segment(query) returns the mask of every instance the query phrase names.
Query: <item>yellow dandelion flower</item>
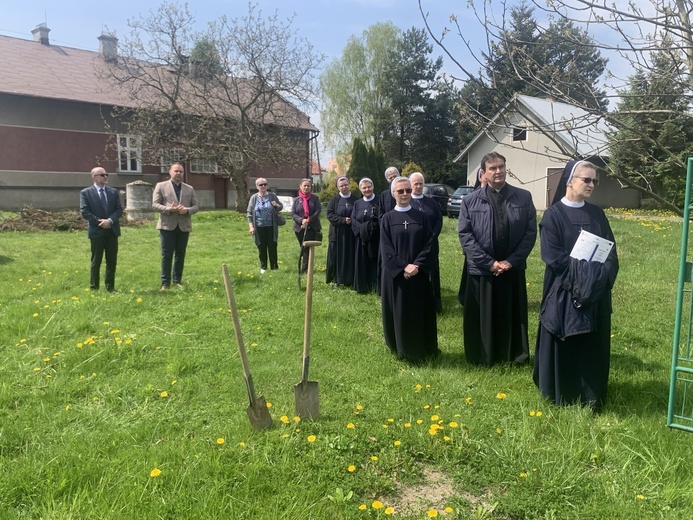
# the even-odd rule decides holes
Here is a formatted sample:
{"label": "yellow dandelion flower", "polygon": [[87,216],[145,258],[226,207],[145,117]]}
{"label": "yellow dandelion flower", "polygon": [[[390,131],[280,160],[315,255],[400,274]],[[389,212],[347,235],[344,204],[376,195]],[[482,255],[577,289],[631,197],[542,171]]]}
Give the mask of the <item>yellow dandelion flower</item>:
{"label": "yellow dandelion flower", "polygon": [[426,384],[425,386],[426,388],[430,388],[432,386],[430,384]]}
{"label": "yellow dandelion flower", "polygon": [[424,405],[423,409],[427,410],[430,409],[430,405],[429,404],[425,404],[427,405]]}
{"label": "yellow dandelion flower", "polygon": [[541,417],[542,416],[542,412],[541,411],[537,411],[536,414],[537,417]]}
{"label": "yellow dandelion flower", "polygon": [[168,393],[166,391],[162,391],[160,394],[161,399],[162,398],[164,398],[168,397]]}
{"label": "yellow dandelion flower", "polygon": [[429,431],[429,435],[434,436],[437,434],[438,430],[435,428],[430,428]]}
{"label": "yellow dandelion flower", "polygon": [[454,511],[453,508],[448,506],[448,507],[445,508],[445,512],[448,513],[448,514],[453,512]]}
{"label": "yellow dandelion flower", "polygon": [[444,436],[443,438],[445,442],[446,441],[447,442],[451,440],[452,439],[448,436]]}
{"label": "yellow dandelion flower", "polygon": [[286,439],[287,438],[291,435],[288,434],[284,434],[282,437]]}
{"label": "yellow dandelion flower", "polygon": [[241,447],[245,447],[246,445],[245,443],[241,441],[240,443],[239,441],[239,446]]}
{"label": "yellow dandelion flower", "polygon": [[126,339],[124,343],[128,345],[131,344],[132,344],[132,340],[130,339]]}
{"label": "yellow dandelion flower", "polygon": [[528,473],[524,472],[522,472],[519,474],[520,478],[526,478],[528,475]]}
{"label": "yellow dandelion flower", "polygon": [[161,474],[161,470],[157,468],[153,468],[150,473],[150,477],[151,477],[155,478],[160,476]]}
{"label": "yellow dandelion flower", "polygon": [[530,416],[535,416],[536,414],[537,413],[533,410],[532,409],[529,413]]}
{"label": "yellow dandelion flower", "polygon": [[142,298],[140,297],[139,296],[136,300],[137,303],[141,303],[142,302]]}
{"label": "yellow dandelion flower", "polygon": [[501,434],[502,432],[503,431],[499,428],[497,428],[496,431],[497,434]]}
{"label": "yellow dandelion flower", "polygon": [[225,441],[226,440],[222,437],[221,437],[217,439],[216,442],[219,445],[223,445]]}
{"label": "yellow dandelion flower", "polygon": [[411,427],[411,423],[408,423],[408,422],[404,424],[405,429],[406,428],[410,428]]}
{"label": "yellow dandelion flower", "polygon": [[27,340],[25,338],[21,338],[23,339],[20,339],[20,343],[26,343]]}
{"label": "yellow dandelion flower", "polygon": [[363,410],[363,406],[361,404],[357,404],[356,407],[356,409],[360,411],[361,410]]}
{"label": "yellow dandelion flower", "polygon": [[253,347],[257,347],[257,343],[252,342],[250,346]]}
{"label": "yellow dandelion flower", "polygon": [[104,321],[103,324],[104,325],[109,325],[109,322],[108,321]]}
{"label": "yellow dandelion flower", "polygon": [[79,342],[78,342],[76,346],[78,347],[76,348],[81,348],[83,347],[83,343]]}
{"label": "yellow dandelion flower", "polygon": [[348,423],[346,427],[349,429],[354,429],[355,427],[354,423],[350,422],[351,423]]}
{"label": "yellow dandelion flower", "polygon": [[267,408],[271,408],[272,407],[272,403],[268,401],[267,403],[266,401],[266,406]]}
{"label": "yellow dandelion flower", "polygon": [[35,312],[32,316],[34,317],[38,317],[39,315],[39,314]]}
{"label": "yellow dandelion flower", "polygon": [[171,383],[172,386],[176,384],[177,384],[177,380],[172,380]]}
{"label": "yellow dandelion flower", "polygon": [[399,440],[395,440],[394,442],[394,446],[399,446],[401,445],[401,441]]}
{"label": "yellow dandelion flower", "polygon": [[422,385],[418,384],[417,383],[416,387],[415,387],[417,391],[422,389]]}
{"label": "yellow dandelion flower", "polygon": [[440,405],[436,405],[435,404],[434,409],[439,409],[440,407]]}
{"label": "yellow dandelion flower", "polygon": [[365,504],[360,504],[358,508],[358,509],[362,511],[367,509],[367,505]]}
{"label": "yellow dandelion flower", "polygon": [[449,423],[449,427],[452,428],[456,428],[458,427],[458,423],[453,421]]}
{"label": "yellow dandelion flower", "polygon": [[370,457],[372,461],[377,461],[378,459],[378,457],[376,456],[372,456]]}
{"label": "yellow dandelion flower", "polygon": [[384,512],[386,516],[387,515],[392,515],[394,512],[394,507],[387,507]]}
{"label": "yellow dandelion flower", "polygon": [[380,501],[376,500],[372,502],[372,508],[378,510],[376,509],[380,509],[383,507],[383,503]]}
{"label": "yellow dandelion flower", "polygon": [[465,398],[465,400],[466,404],[471,405],[472,403],[472,398],[470,397],[469,397]]}
{"label": "yellow dandelion flower", "polygon": [[289,418],[285,415],[284,415],[280,417],[280,421],[284,424],[289,424]]}
{"label": "yellow dandelion flower", "polygon": [[66,405],[65,408],[66,411],[69,411],[70,407],[70,405]]}
{"label": "yellow dandelion flower", "polygon": [[301,429],[300,431],[300,428],[296,428],[294,431],[296,432],[294,433],[300,433]]}
{"label": "yellow dandelion flower", "polygon": [[384,424],[381,426],[385,429],[386,429],[388,428],[388,424]]}
{"label": "yellow dandelion flower", "polygon": [[636,499],[640,500],[644,500],[645,496],[641,494],[637,494],[636,497]]}
{"label": "yellow dandelion flower", "polygon": [[428,509],[427,516],[430,518],[434,518],[438,517],[439,514],[437,510],[435,509],[430,509],[429,511]]}
{"label": "yellow dandelion flower", "polygon": [[421,424],[423,423],[423,420],[421,419],[419,419],[415,422],[420,425]]}
{"label": "yellow dandelion flower", "polygon": [[506,394],[502,392],[499,392],[496,396],[497,399],[502,400],[506,398]]}
{"label": "yellow dandelion flower", "polygon": [[45,357],[47,358],[43,358],[44,363],[45,362],[48,362],[52,359],[49,357]]}
{"label": "yellow dandelion flower", "polygon": [[353,465],[349,465],[347,469],[349,471],[347,472],[353,473],[356,469],[357,468]]}
{"label": "yellow dandelion flower", "polygon": [[437,415],[432,415],[431,417],[431,421],[434,422],[438,421],[439,420],[439,416]]}
{"label": "yellow dandelion flower", "polygon": [[310,435],[307,437],[307,441],[310,443],[311,443],[315,442],[316,438],[316,436],[314,435]]}
{"label": "yellow dandelion flower", "polygon": [[109,332],[112,334],[119,334],[120,332],[120,330],[118,329],[114,329]]}

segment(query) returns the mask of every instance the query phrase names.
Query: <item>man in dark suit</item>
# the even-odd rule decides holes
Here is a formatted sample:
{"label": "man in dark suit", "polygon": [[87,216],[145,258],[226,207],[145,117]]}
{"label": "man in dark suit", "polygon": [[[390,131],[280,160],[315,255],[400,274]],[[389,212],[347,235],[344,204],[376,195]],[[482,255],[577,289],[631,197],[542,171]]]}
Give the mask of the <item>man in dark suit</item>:
{"label": "man in dark suit", "polygon": [[84,219],[88,220],[88,237],[91,242],[91,255],[90,288],[95,291],[99,288],[100,274],[100,269],[104,253],[106,258],[105,285],[107,291],[116,292],[114,286],[120,230],[119,220],[123,211],[117,190],[107,186],[108,174],[103,167],[96,167],[91,170],[93,185],[82,190],[80,194],[80,211]]}
{"label": "man in dark suit", "polygon": [[[192,227],[191,215],[198,211],[198,203],[193,187],[183,182],[184,170],[180,163],[173,163],[169,169],[170,180],[158,183],[153,191],[153,208],[160,213],[157,227],[160,233],[162,255],[161,276],[161,290],[169,289],[171,282],[182,289],[182,277],[188,240]],[[173,273],[170,272],[173,264]]]}

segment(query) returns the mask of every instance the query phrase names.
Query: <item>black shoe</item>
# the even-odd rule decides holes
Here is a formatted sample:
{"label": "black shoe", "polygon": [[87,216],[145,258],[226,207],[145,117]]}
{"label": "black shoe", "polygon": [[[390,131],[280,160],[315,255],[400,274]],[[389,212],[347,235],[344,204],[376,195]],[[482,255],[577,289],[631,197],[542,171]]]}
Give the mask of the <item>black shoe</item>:
{"label": "black shoe", "polygon": [[118,291],[113,288],[109,288],[111,289],[107,289],[107,293],[108,292],[112,294],[119,294],[119,291]]}
{"label": "black shoe", "polygon": [[278,265],[272,265],[271,268],[271,270],[278,270]]}

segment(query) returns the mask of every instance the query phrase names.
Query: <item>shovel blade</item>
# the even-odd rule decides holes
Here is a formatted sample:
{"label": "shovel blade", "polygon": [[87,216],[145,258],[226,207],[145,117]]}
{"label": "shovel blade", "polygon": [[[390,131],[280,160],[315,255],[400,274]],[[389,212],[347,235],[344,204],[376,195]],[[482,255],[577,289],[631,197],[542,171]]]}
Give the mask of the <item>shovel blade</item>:
{"label": "shovel blade", "polygon": [[318,382],[314,381],[303,381],[298,383],[294,386],[295,402],[295,406],[296,414],[303,419],[314,419],[318,418],[320,413],[319,408],[319,403]]}
{"label": "shovel blade", "polygon": [[246,411],[250,422],[253,427],[258,430],[263,430],[271,428],[272,424],[272,419],[268,409],[266,401],[264,397],[261,396],[256,398],[254,402],[249,405]]}

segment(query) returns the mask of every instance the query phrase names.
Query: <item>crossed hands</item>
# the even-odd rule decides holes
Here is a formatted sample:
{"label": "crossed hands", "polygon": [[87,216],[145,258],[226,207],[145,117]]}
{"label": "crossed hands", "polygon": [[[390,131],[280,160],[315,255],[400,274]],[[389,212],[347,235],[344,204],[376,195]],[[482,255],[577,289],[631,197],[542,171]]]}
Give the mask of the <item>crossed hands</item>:
{"label": "crossed hands", "polygon": [[494,261],[494,262],[490,270],[494,276],[499,276],[513,267],[506,259],[502,261]]}
{"label": "crossed hands", "polygon": [[187,209],[184,205],[180,204],[176,205],[172,205],[169,209],[169,212],[174,213],[178,213],[182,215],[187,214],[188,210]]}
{"label": "crossed hands", "polygon": [[413,264],[409,264],[405,267],[404,272],[404,277],[405,279],[409,279],[417,275],[419,271],[419,267],[417,265]]}
{"label": "crossed hands", "polygon": [[98,227],[105,229],[109,229],[112,227],[112,223],[110,219],[98,219]]}

